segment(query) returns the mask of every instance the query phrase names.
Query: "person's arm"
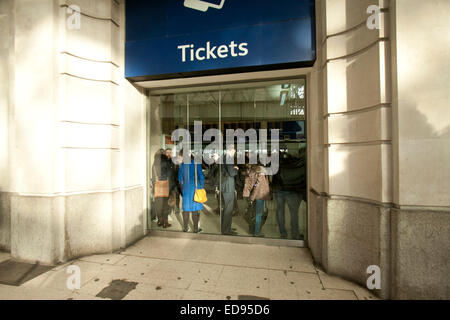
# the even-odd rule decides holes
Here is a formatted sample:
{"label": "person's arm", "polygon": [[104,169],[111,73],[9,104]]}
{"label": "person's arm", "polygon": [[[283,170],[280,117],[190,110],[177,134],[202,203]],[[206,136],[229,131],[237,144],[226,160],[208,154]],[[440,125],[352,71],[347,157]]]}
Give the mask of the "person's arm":
{"label": "person's arm", "polygon": [[227,173],[228,173],[230,177],[234,177],[238,174],[238,170],[233,166],[235,165],[227,164],[226,167]]}
{"label": "person's arm", "polygon": [[155,184],[156,177],[155,176],[155,172],[156,172],[155,168],[155,164],[153,164],[152,167],[152,171],[151,178],[152,186],[156,185]]}
{"label": "person's arm", "polygon": [[246,198],[250,197],[250,195],[254,185],[254,175],[252,174],[250,174],[246,176],[245,181],[243,192],[243,197]]}
{"label": "person's arm", "polygon": [[183,176],[184,166],[181,164],[178,171],[178,180],[182,188],[183,184]]}
{"label": "person's arm", "polygon": [[175,179],[174,170],[172,166],[168,162],[168,169],[167,167],[169,185],[170,189],[170,193],[171,193],[175,190],[176,186]]}

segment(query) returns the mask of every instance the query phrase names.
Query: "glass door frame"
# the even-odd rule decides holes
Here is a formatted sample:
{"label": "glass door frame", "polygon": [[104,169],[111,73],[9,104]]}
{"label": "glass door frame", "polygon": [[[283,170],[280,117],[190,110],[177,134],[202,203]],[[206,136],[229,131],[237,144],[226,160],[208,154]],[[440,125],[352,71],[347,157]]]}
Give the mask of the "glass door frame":
{"label": "glass door frame", "polygon": [[[306,137],[306,191],[305,196],[306,208],[304,234],[304,239],[299,241],[303,242],[303,247],[308,247],[308,238],[309,230],[308,226],[309,214],[309,197],[310,177],[309,170],[310,166],[309,147],[310,138],[308,132],[308,127],[309,123],[308,119],[310,78],[309,73],[296,76],[278,78],[258,79],[253,79],[220,83],[209,84],[198,84],[160,88],[144,89],[144,93],[146,101],[146,175],[146,189],[144,193],[146,196],[146,215],[144,219],[145,229],[152,232],[151,223],[151,198],[149,193],[151,181],[151,156],[150,151],[151,147],[150,143],[151,123],[151,96],[173,93],[183,92],[187,93],[199,91],[219,91],[219,125],[221,128],[222,122],[221,97],[222,91],[235,87],[237,89],[249,88],[249,86],[262,86],[274,83],[287,82],[304,81],[305,85],[304,94],[305,105],[304,116],[304,130]],[[260,240],[266,240],[279,242],[290,241],[285,239],[266,238]],[[232,238],[238,238],[251,239],[255,237],[241,235],[237,235]],[[213,237],[220,237],[223,235],[205,234],[208,238]],[[169,231],[168,233],[183,233],[179,232]]]}

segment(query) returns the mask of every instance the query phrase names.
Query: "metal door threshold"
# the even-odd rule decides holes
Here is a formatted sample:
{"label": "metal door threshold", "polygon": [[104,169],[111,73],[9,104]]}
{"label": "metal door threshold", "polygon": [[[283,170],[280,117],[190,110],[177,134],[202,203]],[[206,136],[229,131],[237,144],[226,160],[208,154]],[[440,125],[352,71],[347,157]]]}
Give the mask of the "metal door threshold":
{"label": "metal door threshold", "polygon": [[255,244],[272,246],[291,247],[305,247],[305,240],[276,239],[270,238],[263,238],[248,236],[232,236],[189,232],[171,231],[149,230],[147,236],[165,237],[170,238],[177,238],[199,240],[217,241],[234,243],[247,244]]}

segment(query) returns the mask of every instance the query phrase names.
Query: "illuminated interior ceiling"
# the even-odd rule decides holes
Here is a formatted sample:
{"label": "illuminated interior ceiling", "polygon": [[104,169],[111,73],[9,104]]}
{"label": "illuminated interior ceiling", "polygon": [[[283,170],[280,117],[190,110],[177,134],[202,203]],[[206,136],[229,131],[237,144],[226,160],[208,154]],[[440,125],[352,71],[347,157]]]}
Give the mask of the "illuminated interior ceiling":
{"label": "illuminated interior ceiling", "polygon": [[[300,100],[304,99],[304,85],[299,83],[300,84],[290,84],[288,88],[284,88],[282,85],[273,85],[264,87],[256,88],[224,90],[221,91],[221,102],[225,104],[228,103],[265,102],[273,102],[280,103],[282,99],[286,101],[300,99]],[[172,94],[161,96],[163,102],[175,102],[175,104],[185,104],[187,100],[187,95],[191,104],[213,104],[218,103],[219,97],[219,91],[199,91],[183,94]]]}

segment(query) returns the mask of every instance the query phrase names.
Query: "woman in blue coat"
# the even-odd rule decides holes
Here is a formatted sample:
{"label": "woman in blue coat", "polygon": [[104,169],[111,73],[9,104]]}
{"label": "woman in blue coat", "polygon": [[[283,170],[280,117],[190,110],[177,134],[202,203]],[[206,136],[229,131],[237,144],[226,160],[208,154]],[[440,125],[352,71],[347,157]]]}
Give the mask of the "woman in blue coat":
{"label": "woman in blue coat", "polygon": [[[203,208],[203,204],[194,201],[195,185],[195,166],[197,166],[197,189],[201,189],[204,188],[204,181],[205,179],[202,171],[201,164],[194,164],[193,158],[191,158],[191,163],[189,164],[181,163],[180,168],[178,174],[178,179],[180,183],[182,190],[182,200],[183,222],[184,224],[183,231],[186,232],[188,231],[189,218],[189,214],[192,213],[192,218],[194,226],[194,233],[197,233],[201,231],[198,227],[199,220],[201,212]],[[182,154],[180,151],[180,157]]]}

